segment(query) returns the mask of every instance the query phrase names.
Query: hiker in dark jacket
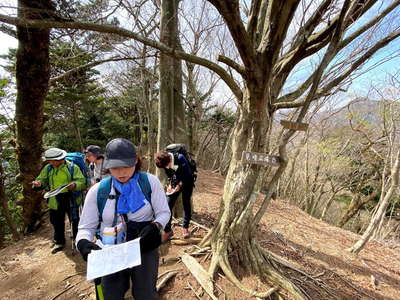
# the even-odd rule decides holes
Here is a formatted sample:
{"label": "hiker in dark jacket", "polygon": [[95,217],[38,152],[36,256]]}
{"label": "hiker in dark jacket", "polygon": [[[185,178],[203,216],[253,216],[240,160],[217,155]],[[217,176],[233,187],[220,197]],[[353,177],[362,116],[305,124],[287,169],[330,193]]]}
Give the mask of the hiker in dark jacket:
{"label": "hiker in dark jacket", "polygon": [[[193,191],[194,183],[193,175],[188,161],[184,155],[179,153],[172,153],[164,151],[160,151],[155,154],[155,163],[158,168],[164,168],[169,183],[168,184],[166,193],[170,210],[172,211],[176,201],[182,192],[182,199],[184,211],[183,230],[183,237],[186,238],[190,237],[189,225],[191,218],[191,199]],[[173,234],[171,227],[172,216],[165,228],[165,233],[162,239],[165,241],[171,238]]]}
{"label": "hiker in dark jacket", "polygon": [[[105,154],[104,167],[111,173],[111,177],[105,178],[100,182],[91,187],[86,196],[77,235],[77,247],[85,261],[92,250],[98,250],[99,246],[92,242],[98,229],[103,244],[113,244],[131,240],[140,237],[141,259],[141,265],[102,277],[101,282],[102,290],[106,300],[122,300],[132,281],[132,294],[135,300],[153,300],[157,299],[156,285],[158,270],[159,257],[158,248],[161,243],[161,231],[167,223],[170,217],[170,212],[162,185],[156,176],[148,173],[140,172],[140,160],[137,156],[135,146],[129,141],[118,137],[107,144]],[[102,194],[106,196],[102,211],[98,204]],[[151,190],[145,191],[142,184],[145,179]],[[114,236],[110,240],[110,233],[114,232]],[[105,194],[104,187],[108,187]]]}
{"label": "hiker in dark jacket", "polygon": [[74,198],[72,191],[80,191],[86,189],[86,181],[78,165],[73,164],[65,159],[67,154],[64,150],[56,148],[51,148],[44,152],[44,159],[47,163],[42,169],[39,175],[32,183],[34,190],[46,189],[53,190],[65,184],[72,183],[63,190],[57,195],[49,198],[48,203],[50,217],[50,221],[54,229],[53,245],[52,254],[62,250],[65,245],[65,214],[67,214],[69,219],[72,223],[72,233],[74,240],[76,236],[79,220],[79,213],[78,209],[81,198]]}

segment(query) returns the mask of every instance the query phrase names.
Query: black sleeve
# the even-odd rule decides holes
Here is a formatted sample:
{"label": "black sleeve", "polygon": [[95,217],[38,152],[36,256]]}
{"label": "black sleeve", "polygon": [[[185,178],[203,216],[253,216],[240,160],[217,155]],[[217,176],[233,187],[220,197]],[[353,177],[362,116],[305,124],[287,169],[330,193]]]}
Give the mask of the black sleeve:
{"label": "black sleeve", "polygon": [[185,182],[192,181],[193,177],[193,175],[188,162],[184,155],[180,154],[178,154],[177,157],[174,158],[176,163],[178,164],[178,168],[176,172],[176,178],[177,182]]}

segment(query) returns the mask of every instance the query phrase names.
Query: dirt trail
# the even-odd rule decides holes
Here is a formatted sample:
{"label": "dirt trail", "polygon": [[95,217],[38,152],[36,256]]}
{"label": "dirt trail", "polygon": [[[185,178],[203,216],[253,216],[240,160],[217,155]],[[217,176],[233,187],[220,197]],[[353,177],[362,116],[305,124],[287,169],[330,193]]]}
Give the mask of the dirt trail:
{"label": "dirt trail", "polygon": [[[281,201],[277,200],[272,202],[267,213],[263,218],[257,238],[264,247],[285,258],[333,290],[339,299],[400,299],[400,244],[394,250],[378,242],[371,242],[357,257],[344,250],[355,242],[359,236],[350,232],[329,225],[309,216],[297,208]],[[0,250],[0,300],[37,299],[47,300],[58,299],[95,299],[93,284],[85,280],[85,264],[79,254],[73,254],[69,243],[65,250],[54,255],[50,254],[50,245],[51,227],[47,224],[35,234],[25,237],[24,240]],[[176,257],[194,246],[184,245],[168,244],[161,248],[162,256],[159,273],[161,274],[168,270],[179,270],[179,274],[162,289],[160,299],[209,299],[182,263],[176,261]],[[194,220],[210,228],[217,217],[224,179],[216,174],[201,171],[194,195]],[[222,299],[255,299],[237,289],[222,276],[217,276],[215,293]],[[239,269],[237,271],[243,283],[250,287],[264,292],[268,287],[252,275],[248,275]],[[210,258],[202,256],[197,260],[207,267]],[[203,229],[198,229],[194,236],[201,237],[206,233]],[[378,287],[371,284],[371,275],[378,280]],[[175,237],[180,238],[181,228],[175,227]],[[299,277],[295,280],[300,284],[305,278]],[[311,299],[319,299],[317,295],[310,295]]]}

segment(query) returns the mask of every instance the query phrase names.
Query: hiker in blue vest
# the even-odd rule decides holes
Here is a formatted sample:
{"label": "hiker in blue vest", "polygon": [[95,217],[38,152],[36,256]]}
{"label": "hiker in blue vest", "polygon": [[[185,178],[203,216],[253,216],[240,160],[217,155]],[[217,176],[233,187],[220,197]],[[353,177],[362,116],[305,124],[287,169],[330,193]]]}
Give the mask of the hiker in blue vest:
{"label": "hiker in blue vest", "polygon": [[44,152],[44,159],[47,163],[42,169],[38,176],[32,183],[34,190],[46,189],[53,190],[65,184],[72,183],[54,197],[50,197],[48,202],[50,221],[54,228],[53,247],[52,252],[53,254],[63,249],[65,245],[65,215],[67,214],[69,219],[72,223],[72,234],[74,239],[76,237],[79,220],[79,213],[78,209],[81,198],[75,197],[73,191],[80,191],[86,188],[86,180],[78,166],[65,159],[67,152],[58,148],[51,148]]}
{"label": "hiker in blue vest", "polygon": [[[118,138],[109,142],[106,147],[104,167],[111,173],[111,177],[105,178],[91,187],[86,197],[78,229],[77,242],[77,247],[85,261],[92,250],[98,250],[99,246],[92,241],[98,231],[103,244],[114,244],[134,239],[140,236],[141,260],[141,265],[118,272],[101,278],[102,292],[106,300],[122,300],[132,281],[132,294],[135,300],[157,300],[156,284],[158,272],[159,255],[158,248],[161,243],[161,231],[167,223],[170,217],[170,212],[162,185],[156,176],[148,173],[140,172],[141,162],[136,152],[136,148],[129,140]],[[114,232],[114,236],[110,240],[110,233]],[[125,235],[119,234],[125,230]]]}
{"label": "hiker in blue vest", "polygon": [[90,184],[93,185],[96,183],[101,181],[101,179],[110,176],[107,174],[105,174],[104,165],[104,156],[100,147],[96,145],[89,145],[84,151],[86,158],[89,162],[89,170]]}
{"label": "hiker in blue vest", "polygon": [[[166,151],[160,151],[155,154],[155,163],[158,168],[164,168],[169,183],[167,189],[166,193],[170,210],[172,211],[176,201],[182,192],[182,199],[184,211],[183,230],[183,237],[186,238],[190,237],[189,225],[191,218],[191,201],[194,185],[194,177],[188,161],[183,154],[177,153],[174,154]],[[165,228],[165,232],[163,236],[163,241],[170,239],[173,234],[171,227],[172,216]]]}

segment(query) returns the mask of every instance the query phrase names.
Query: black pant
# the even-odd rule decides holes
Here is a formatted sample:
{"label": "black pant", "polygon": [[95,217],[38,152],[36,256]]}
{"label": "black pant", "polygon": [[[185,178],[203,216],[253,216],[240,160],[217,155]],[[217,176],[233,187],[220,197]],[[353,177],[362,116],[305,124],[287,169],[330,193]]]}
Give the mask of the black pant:
{"label": "black pant", "polygon": [[171,213],[171,217],[169,221],[165,227],[165,232],[171,232],[172,211],[176,201],[180,194],[181,192],[182,194],[182,200],[184,211],[184,216],[183,227],[185,228],[189,228],[189,224],[191,219],[191,199],[194,185],[193,182],[188,182],[183,184],[181,190],[178,192],[168,196],[167,197],[168,202]]}
{"label": "black pant", "polygon": [[103,292],[105,300],[120,300],[124,299],[124,296],[130,285],[130,280],[132,283],[132,295],[135,300],[154,300],[158,299],[156,289],[156,285],[158,274],[159,257],[158,248],[141,254],[141,265],[128,269],[126,269],[116,273],[102,277],[101,282],[102,282]]}
{"label": "black pant", "polygon": [[65,244],[65,215],[67,214],[69,219],[72,224],[72,232],[74,241],[77,234],[79,221],[79,215],[72,220],[71,219],[72,213],[71,205],[72,201],[75,201],[72,196],[73,193],[67,192],[56,195],[56,199],[58,204],[58,210],[50,209],[50,221],[53,226],[54,230],[54,242],[57,244]]}

